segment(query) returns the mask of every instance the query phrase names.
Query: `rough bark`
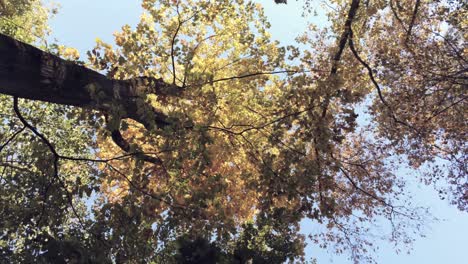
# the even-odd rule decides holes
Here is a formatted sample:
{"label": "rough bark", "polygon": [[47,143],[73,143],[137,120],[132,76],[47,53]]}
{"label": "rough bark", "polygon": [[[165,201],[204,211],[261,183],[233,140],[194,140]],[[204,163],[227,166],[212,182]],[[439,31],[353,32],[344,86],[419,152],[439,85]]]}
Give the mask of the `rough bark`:
{"label": "rough bark", "polygon": [[[140,116],[137,112],[143,112],[138,110],[137,99],[147,93],[153,93],[163,95],[177,96],[182,92],[181,88],[158,79],[143,77],[127,80],[119,80],[111,79],[102,74],[70,61],[64,60],[56,56],[2,34],[0,34],[0,93],[16,97],[53,103],[88,108],[105,112],[112,112],[112,108],[121,107],[126,114],[121,118],[131,118],[148,127],[156,125],[161,126],[168,124],[168,118],[150,106],[145,106],[146,116]],[[151,121],[148,117],[147,109],[151,110]]]}

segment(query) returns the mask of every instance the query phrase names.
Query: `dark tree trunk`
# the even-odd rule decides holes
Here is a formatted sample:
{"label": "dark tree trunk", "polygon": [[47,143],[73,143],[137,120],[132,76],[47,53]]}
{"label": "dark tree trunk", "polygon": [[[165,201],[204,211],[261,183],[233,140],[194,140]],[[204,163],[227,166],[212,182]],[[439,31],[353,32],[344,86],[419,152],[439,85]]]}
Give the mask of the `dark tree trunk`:
{"label": "dark tree trunk", "polygon": [[106,112],[110,112],[116,105],[122,106],[126,113],[126,117],[131,118],[147,126],[158,125],[163,125],[167,123],[167,118],[152,107],[146,106],[151,110],[154,122],[150,122],[147,118],[137,114],[137,105],[135,99],[146,93],[152,93],[170,95],[178,95],[181,91],[180,87],[162,82],[162,80],[142,77],[129,80],[117,80],[108,78],[104,75],[70,61],[64,60],[56,56],[2,34],[0,34],[0,93],[27,99],[88,108]]}

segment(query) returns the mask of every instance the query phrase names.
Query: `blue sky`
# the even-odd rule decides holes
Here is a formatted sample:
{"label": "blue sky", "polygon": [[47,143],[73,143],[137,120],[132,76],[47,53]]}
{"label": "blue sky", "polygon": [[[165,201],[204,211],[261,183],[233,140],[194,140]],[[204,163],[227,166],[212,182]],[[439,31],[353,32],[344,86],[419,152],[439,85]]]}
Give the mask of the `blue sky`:
{"label": "blue sky", "polygon": [[[443,220],[427,225],[426,237],[417,239],[413,246],[413,250],[410,255],[404,254],[396,254],[391,245],[383,242],[378,244],[380,249],[377,253],[377,263],[388,264],[398,263],[402,264],[411,263],[439,264],[441,263],[460,264],[468,263],[465,252],[468,248],[468,214],[460,212],[446,201],[438,199],[437,193],[429,187],[418,184],[412,183],[409,189],[412,193],[416,204],[429,207],[434,216]],[[109,43],[113,42],[112,32],[118,31],[123,24],[136,25],[140,15],[140,1],[136,0],[68,0],[59,2],[61,7],[58,14],[51,22],[53,37],[57,39],[59,43],[78,48],[81,54],[93,48],[94,42],[97,37]],[[301,1],[290,0],[288,5],[275,5],[272,0],[257,1],[264,5],[272,26],[271,31],[273,38],[280,40],[282,44],[292,44],[295,37],[304,31],[309,20],[317,23],[324,23],[323,18],[305,17],[301,16],[303,9]],[[306,251],[308,257],[316,257],[319,263],[353,263],[344,256],[338,256],[309,245]],[[302,229],[309,230],[314,229],[314,224],[305,224]],[[408,173],[408,171],[401,170],[401,173]]]}

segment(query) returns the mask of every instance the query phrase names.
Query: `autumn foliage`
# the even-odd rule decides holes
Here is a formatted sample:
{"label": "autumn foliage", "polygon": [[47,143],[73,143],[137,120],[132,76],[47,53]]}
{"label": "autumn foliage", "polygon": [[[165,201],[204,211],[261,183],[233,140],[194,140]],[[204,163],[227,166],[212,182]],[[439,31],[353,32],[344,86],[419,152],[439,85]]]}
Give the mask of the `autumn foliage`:
{"label": "autumn foliage", "polygon": [[[409,245],[427,221],[426,209],[413,206],[405,188],[409,176],[397,172],[401,167],[411,168],[416,179],[434,185],[446,179],[439,191],[462,211],[467,211],[466,124],[467,47],[465,42],[468,11],[463,1],[383,1],[327,1],[332,8],[326,10],[330,25],[323,27],[312,26],[298,37],[298,46],[283,47],[268,34],[269,24],[261,5],[250,1],[166,0],[142,0],[143,13],[137,26],[124,25],[115,35],[115,43],[106,43],[98,39],[95,48],[87,53],[87,61],[80,61],[76,49],[56,45],[46,50],[107,75],[108,80],[126,80],[135,85],[130,98],[115,92],[111,100],[94,83],[87,86],[93,101],[107,107],[75,107],[0,97],[0,167],[3,171],[0,190],[0,214],[6,215],[0,229],[0,257],[14,261],[73,259],[95,263],[227,263],[304,261],[303,253],[305,237],[300,231],[300,221],[307,219],[324,228],[308,235],[312,242],[323,247],[332,247],[337,253],[348,252],[355,262],[371,261],[376,235],[395,244],[399,251]],[[385,222],[389,227],[386,233],[375,234],[372,225]],[[0,19],[0,29],[15,27]],[[128,118],[128,111],[136,111],[138,118]],[[305,7],[313,11],[311,1],[305,1]],[[130,102],[137,107],[131,110],[123,102]],[[163,83],[166,90],[152,89]]]}

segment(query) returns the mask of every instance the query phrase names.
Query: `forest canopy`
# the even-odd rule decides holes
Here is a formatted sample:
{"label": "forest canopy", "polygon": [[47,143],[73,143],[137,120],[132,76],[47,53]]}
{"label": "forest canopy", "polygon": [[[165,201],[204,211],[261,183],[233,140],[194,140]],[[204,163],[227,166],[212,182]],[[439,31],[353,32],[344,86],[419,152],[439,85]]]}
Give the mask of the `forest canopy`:
{"label": "forest canopy", "polygon": [[[229,0],[141,0],[143,12],[137,26],[123,25],[111,44],[97,39],[96,46],[83,57],[72,47],[47,43],[48,19],[58,10],[38,0],[0,0],[0,260],[10,263],[277,263],[304,261],[305,236],[314,243],[348,255],[356,263],[375,261],[372,254],[379,239],[390,241],[399,251],[410,245],[429,219],[427,209],[414,206],[406,189],[410,177],[437,188],[441,198],[447,199],[461,211],[468,211],[467,140],[466,112],[468,8],[464,1],[327,0],[325,10],[329,25],[321,27],[311,24],[307,32],[298,32],[297,45],[282,46],[271,38],[269,22],[259,1]],[[305,218],[324,228],[315,233],[302,234],[299,225]],[[311,17],[316,7],[312,1],[304,0],[305,15]],[[372,229],[375,224],[385,225],[386,234]],[[401,172],[400,168],[409,168],[415,172],[410,175]]]}

